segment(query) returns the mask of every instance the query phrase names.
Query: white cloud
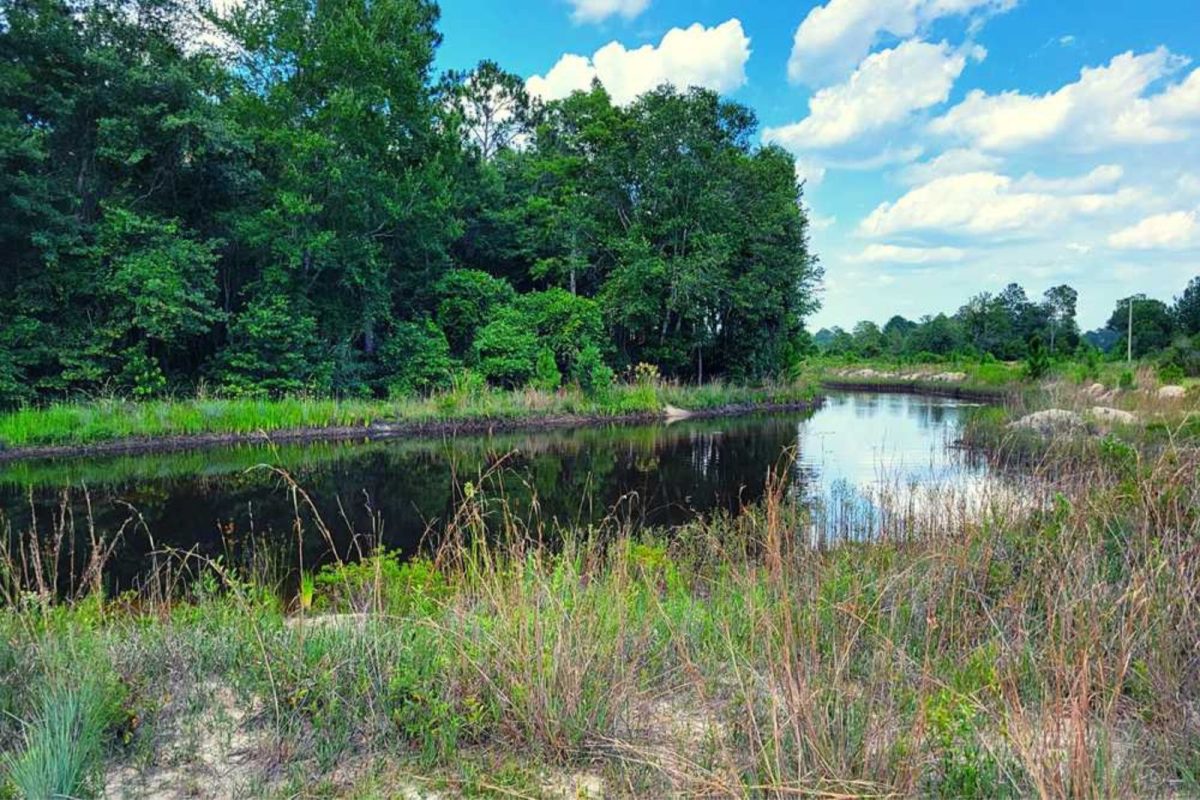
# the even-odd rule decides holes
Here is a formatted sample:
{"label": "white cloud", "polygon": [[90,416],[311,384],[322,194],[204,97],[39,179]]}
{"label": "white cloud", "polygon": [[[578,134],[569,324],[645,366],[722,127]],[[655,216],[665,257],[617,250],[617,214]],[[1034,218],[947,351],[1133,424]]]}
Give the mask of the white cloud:
{"label": "white cloud", "polygon": [[872,236],[882,236],[905,232],[925,231],[977,236],[1006,235],[1032,232],[1083,215],[1095,214],[1128,206],[1142,198],[1142,193],[1131,188],[1109,193],[1054,193],[1023,189],[1020,182],[1010,177],[992,172],[972,172],[938,178],[911,190],[894,202],[883,202],[860,223],[860,232]]}
{"label": "white cloud", "polygon": [[1189,61],[1161,47],[1151,52],[1137,55],[1129,51],[1113,58],[1106,66],[1082,69],[1079,80],[1043,95],[1029,95],[1014,91],[991,95],[977,89],[929,126],[933,133],[971,142],[974,147],[994,151],[1012,151],[1049,142],[1068,152],[1088,152],[1115,145],[1171,142],[1185,140],[1191,127],[1200,126],[1200,70],[1194,71],[1185,79],[1149,96],[1145,94],[1149,87],[1182,69]]}
{"label": "white cloud", "polygon": [[947,263],[961,261],[967,253],[962,249],[954,247],[912,247],[887,244],[870,244],[861,252],[846,259],[855,262],[912,264]]}
{"label": "white cloud", "polygon": [[576,90],[588,90],[594,77],[598,78],[618,104],[625,104],[663,83],[671,83],[681,88],[700,86],[720,92],[731,92],[745,83],[745,65],[750,55],[750,40],[746,35],[739,20],[732,19],[711,28],[696,23],[686,29],[672,28],[657,45],[646,45],[630,51],[615,40],[598,50],[590,57],[566,53],[544,76],[536,75],[528,79],[526,86],[530,93],[547,100],[563,98]]}
{"label": "white cloud", "polygon": [[934,179],[962,173],[994,170],[1001,165],[1001,159],[976,150],[957,148],[947,150],[929,160],[908,165],[899,172],[899,179],[906,184],[915,185],[930,182]]}
{"label": "white cloud", "polygon": [[788,66],[789,80],[817,86],[839,79],[846,74],[867,55],[884,32],[903,38],[914,36],[939,18],[977,13],[992,13],[1012,8],[1017,0],[831,0],[808,13],[796,30]]}
{"label": "white cloud", "polygon": [[[764,139],[777,142],[792,150],[821,149],[845,144],[865,134],[898,123],[914,111],[944,102],[966,63],[966,54],[954,50],[948,43],[933,44],[912,38],[893,48],[868,55],[845,82],[819,90],[809,101],[809,115],[798,123],[764,130]],[[972,57],[982,57],[982,48],[971,48]]]}
{"label": "white cloud", "polygon": [[1182,211],[1159,214],[1147,217],[1135,224],[1116,232],[1108,237],[1108,244],[1115,249],[1130,250],[1173,249],[1183,249],[1200,245],[1200,219],[1196,210],[1190,212]]}
{"label": "white cloud", "polygon": [[813,189],[820,185],[824,180],[827,170],[825,166],[810,159],[802,157],[795,158],[795,174],[798,181],[803,181],[807,189]]}
{"label": "white cloud", "polygon": [[618,15],[626,19],[633,19],[642,13],[650,4],[650,0],[567,0],[573,8],[572,19],[578,23],[588,23],[601,22],[611,16]]}
{"label": "white cloud", "polygon": [[1094,192],[1112,187],[1120,181],[1125,172],[1120,165],[1106,164],[1098,166],[1085,175],[1075,177],[1055,178],[1044,178],[1031,173],[1024,176],[1015,182],[1014,186],[1018,191],[1033,192],[1042,192],[1052,194],[1076,194]]}

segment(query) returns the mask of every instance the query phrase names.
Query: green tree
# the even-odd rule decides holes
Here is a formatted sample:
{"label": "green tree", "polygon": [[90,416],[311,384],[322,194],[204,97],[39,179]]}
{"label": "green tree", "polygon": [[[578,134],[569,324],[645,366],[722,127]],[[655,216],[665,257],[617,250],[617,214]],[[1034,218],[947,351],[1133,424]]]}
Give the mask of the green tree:
{"label": "green tree", "polygon": [[443,331],[428,318],[418,322],[403,322],[395,324],[390,335],[386,337],[380,349],[381,382],[391,396],[402,396],[414,393],[425,393],[448,386],[456,363],[451,357],[449,344]]}
{"label": "green tree", "polygon": [[1200,275],[1191,280],[1180,296],[1176,297],[1173,308],[1173,313],[1176,325],[1181,332],[1189,336],[1200,334]]}
{"label": "green tree", "polygon": [[324,357],[318,337],[316,321],[312,316],[302,313],[283,296],[256,299],[236,316],[229,330],[229,342],[218,360],[216,378],[224,388],[234,394],[280,394],[305,390],[328,390],[332,364]]}

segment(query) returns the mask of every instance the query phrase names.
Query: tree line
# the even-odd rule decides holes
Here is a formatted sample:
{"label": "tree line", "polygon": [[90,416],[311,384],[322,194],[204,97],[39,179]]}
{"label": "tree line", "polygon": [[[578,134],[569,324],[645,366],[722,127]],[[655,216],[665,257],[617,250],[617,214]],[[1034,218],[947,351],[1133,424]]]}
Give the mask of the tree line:
{"label": "tree line", "polygon": [[0,0],[0,405],[107,390],[142,397],[209,386],[233,394],[305,391],[382,395],[429,391],[465,373],[505,386],[603,383],[628,366],[647,361],[669,376],[702,380],[714,374],[749,380],[784,370],[806,350],[803,318],[815,308],[820,266],[811,254],[793,159],[778,147],[753,145],[757,121],[751,110],[705,90],[662,87],[619,107],[600,86],[545,104],[527,94],[521,80],[488,60],[467,73],[435,74],[439,11],[429,0],[250,0],[222,16],[197,0]]}
{"label": "tree line", "polygon": [[[910,359],[916,361],[953,356],[1017,361],[1033,357],[1064,358],[1104,353],[1116,357],[1152,358],[1163,368],[1186,376],[1200,376],[1200,275],[1169,303],[1139,294],[1118,301],[1105,327],[1081,334],[1076,319],[1077,291],[1066,284],[1050,288],[1037,300],[1031,299],[1020,285],[1012,283],[999,293],[983,292],[972,297],[954,314],[927,315],[915,321],[896,314],[881,328],[872,321],[859,321],[850,332],[837,327],[822,329],[813,337],[815,348],[824,353],[842,357]],[[1133,332],[1132,348],[1127,340],[1130,327]]]}

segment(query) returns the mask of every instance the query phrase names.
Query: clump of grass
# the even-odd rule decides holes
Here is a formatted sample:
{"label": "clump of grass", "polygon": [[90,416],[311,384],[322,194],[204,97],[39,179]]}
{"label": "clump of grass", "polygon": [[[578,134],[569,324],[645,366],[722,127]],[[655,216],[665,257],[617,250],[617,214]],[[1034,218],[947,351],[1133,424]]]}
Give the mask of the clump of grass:
{"label": "clump of grass", "polygon": [[97,683],[85,681],[74,687],[54,687],[44,691],[36,717],[24,726],[23,741],[19,752],[3,754],[3,762],[9,778],[21,797],[36,800],[88,796],[94,788],[103,753],[102,740],[105,724],[105,698]]}

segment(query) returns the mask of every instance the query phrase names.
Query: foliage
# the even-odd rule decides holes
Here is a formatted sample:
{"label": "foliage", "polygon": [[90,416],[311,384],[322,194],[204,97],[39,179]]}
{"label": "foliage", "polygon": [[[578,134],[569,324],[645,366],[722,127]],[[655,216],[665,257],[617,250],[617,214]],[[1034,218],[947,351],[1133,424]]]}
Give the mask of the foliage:
{"label": "foliage", "polygon": [[216,378],[232,394],[279,394],[304,390],[325,388],[331,366],[320,351],[315,318],[298,311],[285,297],[277,295],[250,303],[235,319],[230,327],[229,340],[217,363]]}
{"label": "foliage", "polygon": [[519,311],[510,307],[505,307],[476,334],[473,349],[473,359],[480,373],[491,382],[512,388],[524,385],[534,375],[539,349],[536,333],[527,327]]}
{"label": "foliage", "polygon": [[418,322],[404,322],[396,324],[380,349],[381,368],[384,374],[382,380],[391,396],[401,396],[413,393],[428,393],[448,386],[455,364],[450,355],[449,344],[443,331],[429,319]]}
{"label": "foliage", "polygon": [[558,389],[562,381],[562,376],[558,368],[553,351],[547,347],[543,347],[539,350],[535,366],[535,372],[532,384],[536,389],[549,392]]}

